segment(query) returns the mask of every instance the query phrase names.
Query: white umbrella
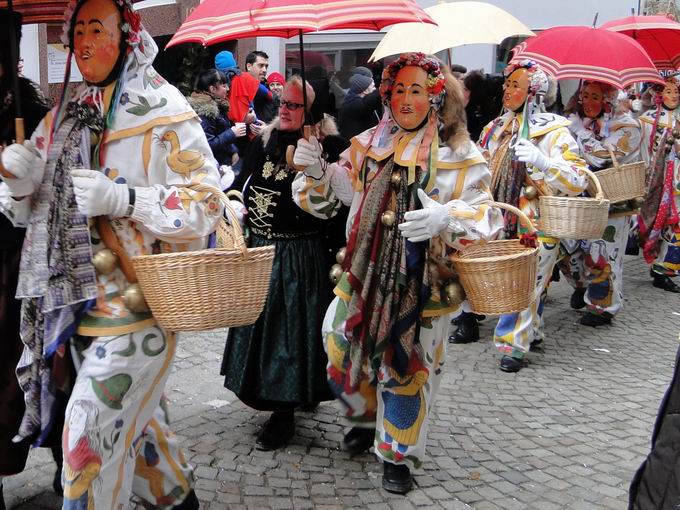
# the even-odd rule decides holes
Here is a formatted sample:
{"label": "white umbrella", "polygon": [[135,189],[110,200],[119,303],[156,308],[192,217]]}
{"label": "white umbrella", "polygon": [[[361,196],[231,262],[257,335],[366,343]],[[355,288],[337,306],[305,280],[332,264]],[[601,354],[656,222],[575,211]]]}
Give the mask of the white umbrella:
{"label": "white umbrella", "polygon": [[387,56],[416,51],[431,54],[454,47],[472,44],[499,44],[509,36],[530,36],[535,35],[528,27],[506,11],[494,5],[482,2],[470,1],[462,1],[448,2],[440,1],[437,5],[424,9],[434,20],[437,25],[414,22],[393,25],[383,38],[371,56],[370,61],[378,60]]}

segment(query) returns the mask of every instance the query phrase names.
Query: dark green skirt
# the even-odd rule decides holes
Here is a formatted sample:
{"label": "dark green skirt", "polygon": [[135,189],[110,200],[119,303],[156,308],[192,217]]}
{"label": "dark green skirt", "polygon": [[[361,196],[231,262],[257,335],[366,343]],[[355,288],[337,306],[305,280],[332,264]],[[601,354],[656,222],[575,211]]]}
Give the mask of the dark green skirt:
{"label": "dark green skirt", "polygon": [[287,240],[270,240],[251,234],[251,247],[259,247],[274,244],[276,248],[268,296],[263,312],[254,325],[229,329],[221,371],[225,378],[225,387],[231,390],[246,404],[258,410],[273,410],[291,409],[298,405],[334,399],[327,383],[326,369],[327,357],[323,348],[321,329],[324,315],[332,298],[327,266],[320,235]]}

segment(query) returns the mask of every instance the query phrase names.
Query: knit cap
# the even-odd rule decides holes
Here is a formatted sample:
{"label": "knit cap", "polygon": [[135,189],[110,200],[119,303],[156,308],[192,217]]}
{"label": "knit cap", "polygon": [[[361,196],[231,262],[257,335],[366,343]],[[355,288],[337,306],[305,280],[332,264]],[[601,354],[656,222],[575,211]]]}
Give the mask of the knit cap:
{"label": "knit cap", "polygon": [[215,67],[219,70],[224,72],[226,69],[233,68],[237,67],[237,64],[232,53],[226,50],[218,53],[215,58]]}
{"label": "knit cap", "polygon": [[285,86],[285,79],[283,75],[281,73],[277,72],[272,72],[267,78],[267,83],[269,84],[274,83],[278,83],[282,85],[283,86]]}
{"label": "knit cap", "polygon": [[352,75],[362,75],[371,78],[373,77],[373,74],[371,70],[363,66],[356,66],[352,71]]}
{"label": "knit cap", "polygon": [[369,77],[362,74],[356,74],[351,76],[349,80],[349,87],[350,91],[356,94],[359,94],[365,91],[370,85],[373,81],[372,77]]}

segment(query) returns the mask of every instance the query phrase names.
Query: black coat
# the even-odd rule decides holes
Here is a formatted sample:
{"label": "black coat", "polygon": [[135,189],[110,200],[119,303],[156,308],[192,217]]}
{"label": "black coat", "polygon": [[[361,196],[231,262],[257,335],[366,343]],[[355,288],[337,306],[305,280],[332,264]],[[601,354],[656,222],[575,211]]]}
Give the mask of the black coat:
{"label": "black coat", "polygon": [[380,119],[382,112],[381,100],[378,89],[365,96],[361,96],[350,93],[348,93],[338,112],[338,124],[341,136],[348,140],[361,133],[377,125]]}
{"label": "black coat", "polygon": [[232,155],[239,152],[235,144],[236,138],[234,133],[231,129],[232,125],[227,116],[228,108],[225,101],[223,104],[207,94],[194,92],[188,99],[191,106],[200,117],[201,124],[214,157],[219,165],[232,165]]}
{"label": "black coat", "polygon": [[662,401],[653,432],[651,451],[636,473],[631,484],[629,494],[629,510],[650,510],[677,509],[680,501],[680,378],[678,373],[680,366],[680,348],[676,357],[674,374],[671,384]]}

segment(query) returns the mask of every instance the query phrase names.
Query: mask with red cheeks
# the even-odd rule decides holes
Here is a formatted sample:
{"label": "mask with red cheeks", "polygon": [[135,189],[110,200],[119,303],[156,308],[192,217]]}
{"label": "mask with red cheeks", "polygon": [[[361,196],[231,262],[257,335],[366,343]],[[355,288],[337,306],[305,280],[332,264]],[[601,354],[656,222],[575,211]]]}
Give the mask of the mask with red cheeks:
{"label": "mask with red cheeks", "polygon": [[79,10],[74,24],[73,41],[73,48],[77,65],[86,82],[94,84],[100,83],[107,79],[115,67],[120,55],[120,43],[122,35],[120,28],[121,14],[112,0],[87,0]]}
{"label": "mask with red cheeks", "polygon": [[604,94],[603,87],[597,83],[588,83],[583,88],[581,94],[581,103],[584,115],[590,118],[596,119],[601,114],[605,107]]}
{"label": "mask with red cheeks", "polygon": [[675,82],[671,81],[667,81],[661,94],[663,104],[667,108],[673,110],[677,108],[680,103],[680,95],[678,87]]}
{"label": "mask with red cheeks", "polygon": [[529,70],[523,68],[519,68],[512,72],[505,80],[503,88],[503,106],[511,111],[518,111],[524,104],[528,96],[530,81]]}
{"label": "mask with red cheeks", "polygon": [[427,87],[427,72],[419,66],[407,66],[399,70],[395,78],[390,100],[390,106],[393,118],[402,129],[409,131],[417,129],[424,123],[431,108]]}

